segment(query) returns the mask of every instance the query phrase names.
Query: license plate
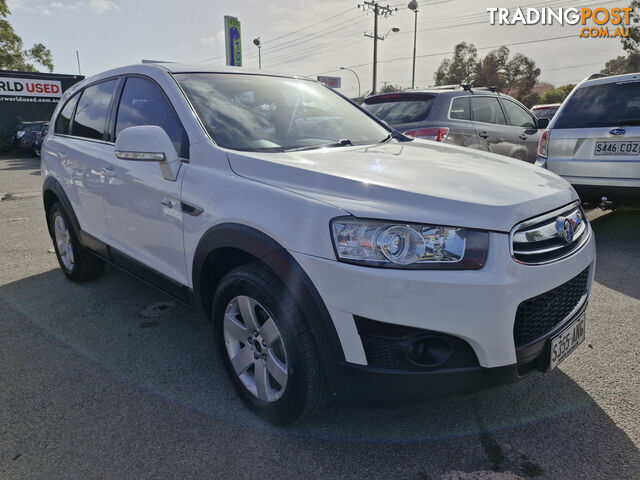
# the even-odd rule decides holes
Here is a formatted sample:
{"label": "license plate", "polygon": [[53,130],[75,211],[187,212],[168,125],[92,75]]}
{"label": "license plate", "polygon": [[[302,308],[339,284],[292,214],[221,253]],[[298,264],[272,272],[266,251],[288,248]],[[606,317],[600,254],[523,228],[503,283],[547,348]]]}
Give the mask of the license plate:
{"label": "license plate", "polygon": [[640,156],[640,142],[636,141],[598,141],[595,145],[594,155],[607,155],[612,156],[616,155],[621,156]]}
{"label": "license plate", "polygon": [[549,370],[553,369],[573,352],[585,339],[586,325],[586,314],[582,314],[581,316],[551,340],[550,365]]}

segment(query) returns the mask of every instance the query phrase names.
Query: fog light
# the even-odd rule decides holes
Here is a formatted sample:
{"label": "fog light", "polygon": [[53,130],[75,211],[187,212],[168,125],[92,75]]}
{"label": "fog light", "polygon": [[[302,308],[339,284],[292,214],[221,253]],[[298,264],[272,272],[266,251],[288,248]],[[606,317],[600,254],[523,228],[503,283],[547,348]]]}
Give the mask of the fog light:
{"label": "fog light", "polygon": [[408,361],[416,365],[426,367],[433,367],[438,366],[444,363],[450,358],[452,351],[452,346],[447,340],[440,337],[424,335],[426,336],[414,337],[404,340],[402,343],[405,349],[406,356]]}

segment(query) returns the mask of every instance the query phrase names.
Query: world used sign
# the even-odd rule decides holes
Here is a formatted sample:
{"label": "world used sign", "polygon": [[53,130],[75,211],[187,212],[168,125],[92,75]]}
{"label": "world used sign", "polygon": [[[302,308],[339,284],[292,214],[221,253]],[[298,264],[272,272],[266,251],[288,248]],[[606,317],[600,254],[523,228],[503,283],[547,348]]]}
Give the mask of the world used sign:
{"label": "world used sign", "polygon": [[0,96],[27,97],[60,98],[62,94],[62,87],[60,81],[37,79],[20,78],[12,77],[0,77]]}

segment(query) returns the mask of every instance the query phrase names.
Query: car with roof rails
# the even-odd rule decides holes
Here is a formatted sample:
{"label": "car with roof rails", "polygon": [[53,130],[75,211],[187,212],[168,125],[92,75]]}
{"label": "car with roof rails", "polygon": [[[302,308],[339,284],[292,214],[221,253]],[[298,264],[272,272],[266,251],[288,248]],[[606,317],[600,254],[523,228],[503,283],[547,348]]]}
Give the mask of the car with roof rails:
{"label": "car with roof rails", "polygon": [[616,204],[640,205],[640,72],[615,76],[593,75],[577,85],[564,102],[541,137],[536,164],[557,174],[569,181],[579,194],[583,202],[594,206]]}
{"label": "car with roof rails", "polygon": [[315,80],[235,67],[169,64],[144,64],[119,68],[90,77],[68,89],[57,107],[42,148],[43,203],[49,231],[61,270],[73,283],[97,279],[109,262],[199,311],[210,320],[219,356],[239,396],[251,410],[272,423],[285,424],[309,418],[331,398],[360,405],[390,405],[476,390],[517,381],[532,372],[552,370],[585,340],[585,313],[594,274],[596,240],[572,187],[557,175],[524,162],[480,151],[405,136]]}
{"label": "car with roof rails", "polygon": [[365,99],[362,107],[386,122],[395,129],[409,136],[486,151],[533,163],[536,158],[537,147],[541,131],[548,125],[548,119],[538,119],[522,104],[510,96],[499,93],[495,87],[478,87],[449,85],[445,86],[373,95]]}

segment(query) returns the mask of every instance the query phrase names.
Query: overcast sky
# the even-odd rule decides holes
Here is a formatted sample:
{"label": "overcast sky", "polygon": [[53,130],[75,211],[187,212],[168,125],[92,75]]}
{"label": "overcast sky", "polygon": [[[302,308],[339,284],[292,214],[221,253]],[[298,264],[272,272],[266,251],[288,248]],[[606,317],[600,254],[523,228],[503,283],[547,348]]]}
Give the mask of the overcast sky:
{"label": "overcast sky", "polygon": [[[362,34],[373,30],[373,15],[357,8],[358,0],[207,0],[53,0],[7,0],[12,13],[10,20],[27,47],[40,41],[52,50],[56,73],[77,73],[75,50],[79,50],[83,75],[91,75],[110,68],[139,62],[142,58],[186,62],[224,64],[223,16],[231,14],[241,20],[245,66],[258,67],[257,50],[251,40],[261,36],[263,68],[314,77],[319,74],[343,76],[343,93],[353,97],[358,91],[353,73],[338,70],[340,66],[351,67],[359,74],[363,91],[371,88],[373,41]],[[623,53],[619,39],[553,38],[579,34],[579,26],[490,26],[487,7],[545,6],[560,7],[602,6],[607,8],[628,6],[630,1],[606,1],[577,3],[555,0],[545,2],[508,0],[420,0],[418,20],[416,86],[432,85],[435,70],[456,44],[463,40],[474,43],[483,57],[493,47],[507,45],[513,53],[522,53],[533,58],[542,70],[541,80],[557,84],[574,83],[601,69],[606,61]],[[380,35],[395,27],[401,28],[378,45],[378,81],[410,86],[413,47],[414,13],[397,0],[387,0],[399,10],[388,18],[380,20]]]}

